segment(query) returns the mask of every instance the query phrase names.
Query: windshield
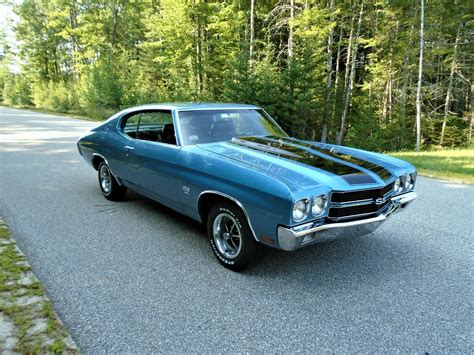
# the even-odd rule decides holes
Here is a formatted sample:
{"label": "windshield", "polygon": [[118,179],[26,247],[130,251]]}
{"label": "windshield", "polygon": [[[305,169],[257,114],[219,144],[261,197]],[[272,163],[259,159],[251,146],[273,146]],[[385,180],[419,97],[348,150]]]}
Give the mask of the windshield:
{"label": "windshield", "polygon": [[179,122],[182,139],[184,145],[208,143],[230,140],[235,137],[250,136],[265,136],[269,135],[281,137],[287,137],[287,134],[270,118],[261,110],[255,109],[223,109],[221,110],[206,110],[184,111],[179,111]]}

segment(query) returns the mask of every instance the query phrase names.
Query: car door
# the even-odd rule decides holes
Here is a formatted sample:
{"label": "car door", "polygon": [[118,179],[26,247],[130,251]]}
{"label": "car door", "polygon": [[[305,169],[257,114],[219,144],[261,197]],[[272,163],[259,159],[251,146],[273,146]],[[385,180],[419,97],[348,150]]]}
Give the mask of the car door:
{"label": "car door", "polygon": [[177,206],[178,167],[177,163],[180,149],[177,145],[171,110],[143,110],[125,118],[122,127],[122,132],[125,138],[123,148],[123,167],[121,171],[121,177],[127,185],[151,198],[168,205]]}

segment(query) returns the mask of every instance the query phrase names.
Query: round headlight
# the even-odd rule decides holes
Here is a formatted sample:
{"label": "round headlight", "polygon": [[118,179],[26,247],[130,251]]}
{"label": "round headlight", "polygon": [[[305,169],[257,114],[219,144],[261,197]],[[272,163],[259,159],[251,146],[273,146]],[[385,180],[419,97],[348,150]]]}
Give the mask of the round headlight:
{"label": "round headlight", "polygon": [[401,191],[403,187],[402,188],[402,183],[400,178],[397,178],[395,181],[394,186],[393,188],[395,193],[397,193]]}
{"label": "round headlight", "polygon": [[298,201],[294,204],[293,209],[292,215],[294,221],[298,222],[306,218],[308,210],[308,201],[305,199],[303,199]]}
{"label": "round headlight", "polygon": [[318,196],[313,199],[312,207],[311,210],[313,215],[315,216],[319,215],[324,212],[325,208],[326,208],[327,202],[326,198],[323,196]]}

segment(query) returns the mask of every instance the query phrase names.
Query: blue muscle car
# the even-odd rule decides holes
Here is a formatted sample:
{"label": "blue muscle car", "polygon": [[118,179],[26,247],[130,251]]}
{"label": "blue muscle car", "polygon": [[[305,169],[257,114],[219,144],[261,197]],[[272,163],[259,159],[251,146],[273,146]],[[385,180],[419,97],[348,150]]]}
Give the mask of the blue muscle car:
{"label": "blue muscle car", "polygon": [[243,270],[253,262],[263,245],[290,251],[308,245],[341,237],[355,237],[371,233],[391,215],[404,209],[417,197],[414,191],[417,170],[407,162],[380,154],[339,146],[290,138],[263,109],[255,106],[235,104],[154,104],[131,108],[118,113],[79,139],[77,146],[82,157],[97,170],[101,192],[108,200],[120,200],[129,188],[205,224],[211,247],[220,263],[235,271]]}

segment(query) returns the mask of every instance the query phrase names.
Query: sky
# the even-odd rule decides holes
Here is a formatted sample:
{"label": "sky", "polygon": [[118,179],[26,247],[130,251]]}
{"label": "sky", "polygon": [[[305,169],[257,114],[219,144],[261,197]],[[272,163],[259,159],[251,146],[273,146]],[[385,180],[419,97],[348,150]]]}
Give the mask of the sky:
{"label": "sky", "polygon": [[[14,33],[13,28],[18,21],[18,17],[13,11],[11,4],[6,4],[0,3],[0,31],[5,34],[6,38],[6,42],[11,49],[13,53],[18,53],[18,42],[16,38]],[[13,72],[19,72],[19,58],[13,58],[13,63],[11,64],[9,69]],[[3,44],[0,41],[0,54],[3,54],[4,52]],[[15,1],[15,3],[19,3],[19,1]]]}

